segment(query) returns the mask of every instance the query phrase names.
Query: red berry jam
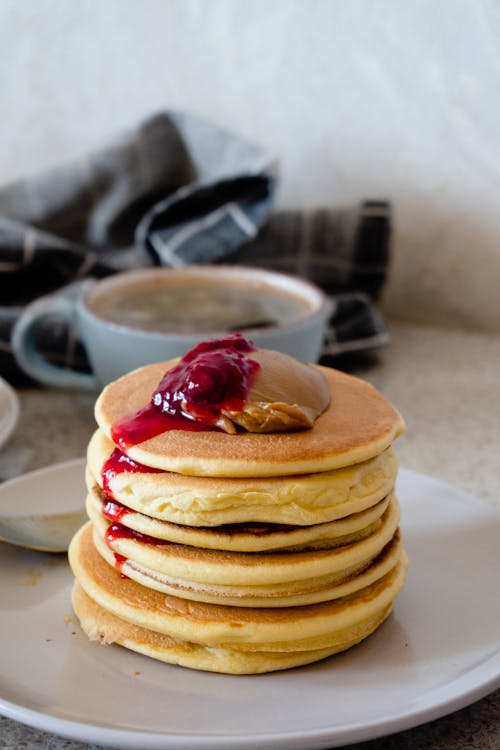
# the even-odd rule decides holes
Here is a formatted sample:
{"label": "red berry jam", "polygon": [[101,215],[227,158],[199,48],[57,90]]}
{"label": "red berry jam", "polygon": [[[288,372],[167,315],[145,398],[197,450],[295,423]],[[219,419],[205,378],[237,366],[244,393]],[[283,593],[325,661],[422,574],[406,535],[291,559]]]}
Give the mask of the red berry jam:
{"label": "red berry jam", "polygon": [[116,447],[105,463],[102,470],[103,490],[107,499],[115,500],[109,484],[113,478],[118,475],[125,472],[136,473],[157,473],[162,470],[146,466],[134,460],[128,456]]}
{"label": "red berry jam", "polygon": [[124,450],[169,430],[201,431],[213,429],[207,426],[189,419],[181,414],[171,415],[162,413],[151,403],[142,409],[114,423],[111,430],[111,436],[114,443]]}
{"label": "red berry jam", "polygon": [[113,499],[106,497],[106,500],[103,506],[102,511],[103,516],[114,523],[121,523],[126,516],[133,512],[132,510]]}
{"label": "red berry jam", "polygon": [[112,440],[124,450],[168,430],[177,429],[194,431],[215,429],[222,411],[241,411],[260,365],[246,355],[256,350],[255,346],[239,333],[221,338],[202,342],[186,353],[175,367],[167,371],[152,396],[151,403],[139,411],[120,420],[113,425],[111,433]]}
{"label": "red berry jam", "polygon": [[119,554],[117,553],[112,553],[114,554],[115,562],[115,567],[120,573],[120,577],[124,579],[128,579],[128,576],[123,573],[123,566],[127,561],[127,557]]}
{"label": "red berry jam", "polygon": [[114,551],[113,546],[113,541],[121,539],[129,539],[139,541],[146,544],[154,545],[160,547],[166,544],[166,542],[126,527],[120,523],[114,523],[108,527],[105,536],[105,541],[113,553],[115,560],[115,566],[123,576],[123,565],[128,558]]}
{"label": "red berry jam", "polygon": [[111,546],[114,540],[121,539],[128,539],[142,542],[142,543],[160,546],[167,544],[168,543],[153,537],[142,533],[118,523],[114,523],[109,526],[106,532],[106,542]]}

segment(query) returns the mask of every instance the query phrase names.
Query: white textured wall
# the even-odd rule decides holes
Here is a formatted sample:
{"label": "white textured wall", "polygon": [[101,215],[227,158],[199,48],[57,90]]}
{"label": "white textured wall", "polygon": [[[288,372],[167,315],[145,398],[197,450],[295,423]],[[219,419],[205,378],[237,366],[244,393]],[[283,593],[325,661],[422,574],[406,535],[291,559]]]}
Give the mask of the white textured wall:
{"label": "white textured wall", "polygon": [[282,167],[281,206],[342,204],[365,196],[386,196],[394,203],[396,220],[394,271],[385,299],[386,310],[399,316],[500,330],[500,6],[496,0],[0,0],[0,178],[2,182],[77,154],[155,110],[169,106],[192,110],[267,145],[279,155]]}

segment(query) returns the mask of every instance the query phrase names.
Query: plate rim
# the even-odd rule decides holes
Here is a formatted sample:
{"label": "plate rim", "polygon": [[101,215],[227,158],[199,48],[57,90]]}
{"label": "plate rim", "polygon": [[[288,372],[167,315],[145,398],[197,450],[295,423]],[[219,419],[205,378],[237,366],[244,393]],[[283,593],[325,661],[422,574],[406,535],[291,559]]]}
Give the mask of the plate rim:
{"label": "plate rim", "polygon": [[70,720],[20,706],[0,698],[0,708],[3,716],[42,731],[72,740],[108,747],[118,746],[124,750],[210,750],[239,748],[245,750],[256,747],[257,742],[261,748],[272,748],[276,750],[292,750],[296,747],[301,750],[338,747],[377,739],[424,725],[473,704],[500,688],[500,673],[473,688],[456,695],[452,700],[444,698],[430,708],[425,706],[403,715],[396,715],[365,723],[354,728],[348,727],[304,730],[300,732],[255,732],[250,735],[195,734],[139,730],[113,729],[100,724]]}
{"label": "plate rim", "polygon": [[[71,739],[107,746],[119,746],[124,749],[157,750],[214,750],[218,748],[254,748],[257,742],[263,748],[281,749],[332,747],[375,739],[422,725],[466,707],[490,694],[500,687],[500,649],[490,657],[450,682],[429,692],[431,696],[437,693],[437,701],[419,699],[414,708],[403,713],[399,710],[391,714],[386,714],[374,720],[366,720],[362,723],[290,731],[262,732],[256,731],[249,734],[206,734],[169,731],[124,729],[109,726],[89,720],[73,720],[38,710],[7,699],[0,694],[0,714],[15,721],[26,724],[36,729]],[[399,479],[403,477],[410,481],[427,481],[459,495],[469,505],[497,514],[500,510],[478,496],[438,478],[401,466]],[[57,473],[72,466],[85,466],[85,457],[80,457],[39,468],[9,480],[3,484],[33,479],[41,473]],[[458,685],[459,689],[449,692],[452,685]]]}

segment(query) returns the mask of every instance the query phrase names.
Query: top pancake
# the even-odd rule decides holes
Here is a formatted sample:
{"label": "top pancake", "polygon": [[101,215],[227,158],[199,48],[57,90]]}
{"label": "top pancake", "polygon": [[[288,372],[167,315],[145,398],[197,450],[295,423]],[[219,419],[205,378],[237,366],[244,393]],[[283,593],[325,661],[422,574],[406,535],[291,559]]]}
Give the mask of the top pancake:
{"label": "top pancake", "polygon": [[[325,471],[351,465],[372,458],[385,450],[404,429],[403,419],[394,407],[368,382],[333,369],[318,366],[329,384],[331,399],[328,409],[316,420],[313,428],[294,432],[257,434],[240,432],[232,435],[217,431],[195,432],[179,430],[170,430],[127,449],[127,454],[133,459],[148,466],[193,476],[254,477],[289,475]],[[178,359],[163,363],[155,363],[133,371],[105,387],[96,403],[95,416],[100,429],[111,439],[111,428],[114,423],[146,406],[166,370],[174,366]]]}

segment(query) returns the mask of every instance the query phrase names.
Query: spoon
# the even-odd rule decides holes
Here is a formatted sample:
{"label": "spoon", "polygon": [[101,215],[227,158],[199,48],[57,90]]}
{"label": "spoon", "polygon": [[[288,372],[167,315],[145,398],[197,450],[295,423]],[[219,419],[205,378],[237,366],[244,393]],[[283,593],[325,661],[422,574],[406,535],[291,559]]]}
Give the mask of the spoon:
{"label": "spoon", "polygon": [[6,481],[0,485],[0,541],[35,550],[51,552],[65,552],[74,533],[87,519],[84,504],[86,493],[84,478],[84,459],[77,459],[34,471],[19,477]]}

